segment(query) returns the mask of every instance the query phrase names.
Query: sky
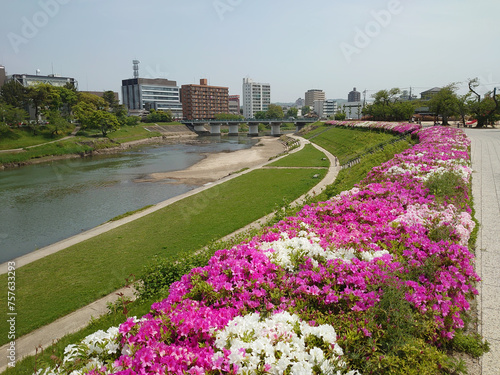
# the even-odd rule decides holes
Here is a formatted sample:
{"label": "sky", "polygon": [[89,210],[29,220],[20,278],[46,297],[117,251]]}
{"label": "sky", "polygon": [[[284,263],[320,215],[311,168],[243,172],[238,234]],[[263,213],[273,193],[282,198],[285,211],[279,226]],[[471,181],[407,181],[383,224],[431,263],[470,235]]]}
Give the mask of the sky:
{"label": "sky", "polygon": [[140,78],[165,78],[176,81],[178,85],[198,83],[201,78],[207,78],[210,85],[229,87],[229,93],[241,95],[243,77],[271,84],[271,102],[293,102],[311,88],[324,90],[328,99],[346,98],[353,87],[362,92],[366,90],[367,99],[377,91],[395,87],[412,90],[417,95],[427,89],[461,82],[459,92],[465,93],[467,79],[478,77],[482,85],[477,89],[483,93],[500,86],[500,51],[498,47],[500,0],[490,0],[279,0],[0,0],[0,65],[4,65],[8,74],[54,74],[76,78],[80,90],[99,91],[110,90],[121,92],[121,80],[133,77],[132,60],[139,59]]}

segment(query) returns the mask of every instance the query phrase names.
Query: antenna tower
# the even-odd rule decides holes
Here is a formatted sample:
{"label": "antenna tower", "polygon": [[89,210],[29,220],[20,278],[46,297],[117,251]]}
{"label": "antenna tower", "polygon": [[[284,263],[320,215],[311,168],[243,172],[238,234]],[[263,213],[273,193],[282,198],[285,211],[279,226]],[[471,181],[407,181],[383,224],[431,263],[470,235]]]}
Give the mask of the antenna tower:
{"label": "antenna tower", "polygon": [[139,78],[139,65],[140,61],[138,60],[133,60],[133,77],[135,78]]}

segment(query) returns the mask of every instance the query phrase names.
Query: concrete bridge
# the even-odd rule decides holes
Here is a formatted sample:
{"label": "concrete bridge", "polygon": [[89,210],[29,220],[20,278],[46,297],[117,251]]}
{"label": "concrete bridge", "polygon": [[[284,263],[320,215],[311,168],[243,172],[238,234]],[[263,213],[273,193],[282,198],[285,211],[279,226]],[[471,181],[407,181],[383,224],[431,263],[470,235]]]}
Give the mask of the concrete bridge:
{"label": "concrete bridge", "polygon": [[280,136],[281,134],[280,126],[284,123],[294,123],[296,127],[296,131],[298,131],[308,124],[313,123],[318,121],[318,119],[264,119],[260,120],[252,119],[243,120],[185,120],[179,121],[182,123],[193,128],[196,133],[202,134],[207,132],[205,125],[210,128],[209,134],[214,135],[221,135],[221,126],[226,124],[229,128],[229,136],[237,136],[239,133],[239,124],[248,124],[249,130],[247,136],[258,136],[258,124],[271,125],[271,136]]}

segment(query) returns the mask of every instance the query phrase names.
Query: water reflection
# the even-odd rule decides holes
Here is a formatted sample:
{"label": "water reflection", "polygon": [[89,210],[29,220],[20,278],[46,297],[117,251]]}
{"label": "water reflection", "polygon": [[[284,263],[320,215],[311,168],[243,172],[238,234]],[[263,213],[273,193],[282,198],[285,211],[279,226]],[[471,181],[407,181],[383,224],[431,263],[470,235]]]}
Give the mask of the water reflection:
{"label": "water reflection", "polygon": [[165,172],[185,169],[202,159],[203,153],[212,152],[233,151],[249,147],[257,141],[245,137],[220,140],[208,137],[200,144],[186,144],[151,146],[145,146],[119,154],[98,156],[89,158],[63,160],[46,164],[35,165],[0,172],[0,263],[14,258],[94,227],[118,215],[156,203],[184,193],[196,187],[178,183],[170,184],[165,181],[137,183],[133,181],[152,173]]}

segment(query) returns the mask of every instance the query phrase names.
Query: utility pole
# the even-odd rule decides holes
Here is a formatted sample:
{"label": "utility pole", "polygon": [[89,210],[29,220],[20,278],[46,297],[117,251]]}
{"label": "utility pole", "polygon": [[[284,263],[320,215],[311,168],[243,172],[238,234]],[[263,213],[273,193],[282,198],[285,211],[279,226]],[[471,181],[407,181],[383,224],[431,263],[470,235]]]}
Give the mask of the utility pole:
{"label": "utility pole", "polygon": [[366,99],[366,90],[367,92],[366,88],[363,92],[363,108],[365,107]]}

